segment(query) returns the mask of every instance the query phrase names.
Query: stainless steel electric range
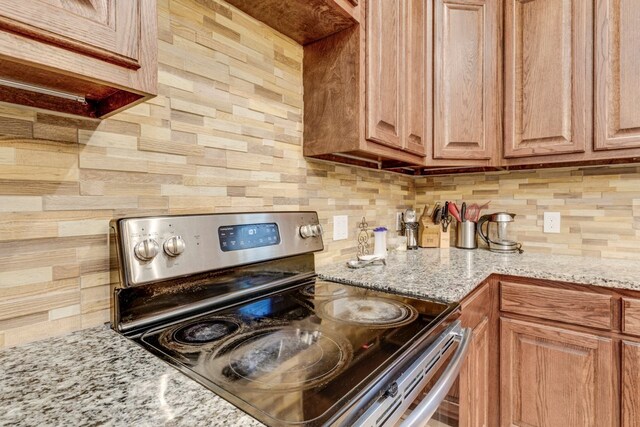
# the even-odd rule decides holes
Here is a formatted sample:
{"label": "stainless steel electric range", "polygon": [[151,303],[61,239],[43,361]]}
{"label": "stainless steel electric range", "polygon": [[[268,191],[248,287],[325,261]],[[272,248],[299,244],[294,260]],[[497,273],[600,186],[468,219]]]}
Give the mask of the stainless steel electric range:
{"label": "stainless steel electric range", "polygon": [[425,425],[454,381],[469,344],[469,331],[461,329],[457,305],[415,299],[319,280],[315,273],[313,252],[323,250],[322,231],[316,212],[279,212],[127,218],[111,221],[113,269],[112,310],[113,328],[267,425],[404,425]]}

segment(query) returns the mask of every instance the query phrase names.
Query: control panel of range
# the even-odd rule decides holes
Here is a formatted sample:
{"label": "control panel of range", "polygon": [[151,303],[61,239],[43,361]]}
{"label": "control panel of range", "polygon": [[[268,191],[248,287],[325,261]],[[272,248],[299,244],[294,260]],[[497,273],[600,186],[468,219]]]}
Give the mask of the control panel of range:
{"label": "control panel of range", "polygon": [[116,220],[117,240],[126,267],[128,287],[181,276],[322,250],[322,228],[315,212],[277,212],[265,213],[222,214],[128,218]]}

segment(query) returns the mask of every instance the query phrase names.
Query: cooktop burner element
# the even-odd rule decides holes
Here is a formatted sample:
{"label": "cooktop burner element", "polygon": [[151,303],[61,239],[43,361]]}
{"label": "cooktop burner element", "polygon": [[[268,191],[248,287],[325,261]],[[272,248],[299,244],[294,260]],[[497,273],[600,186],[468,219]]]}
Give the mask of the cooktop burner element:
{"label": "cooktop burner element", "polygon": [[371,328],[381,327],[382,328],[397,327],[411,323],[417,318],[418,314],[416,309],[400,301],[379,297],[360,297],[349,296],[330,300],[323,304],[320,311],[322,315],[332,320],[355,325],[367,326]]}
{"label": "cooktop burner element", "polygon": [[231,317],[213,316],[199,320],[183,323],[173,327],[165,329],[160,335],[158,339],[160,344],[165,347],[181,353],[197,353],[218,344],[223,338],[229,338],[237,334],[242,328],[241,324],[235,319]]}
{"label": "cooktop burner element", "polygon": [[341,296],[346,295],[346,290],[342,287],[330,283],[318,281],[316,284],[305,287],[301,292],[304,296],[310,297],[327,298],[331,297],[333,298]]}
{"label": "cooktop burner element", "polygon": [[209,369],[213,376],[233,387],[246,387],[251,389],[286,391],[309,389],[334,377],[350,362],[353,354],[351,346],[344,338],[323,331],[290,327],[270,328],[244,334],[231,339],[229,343],[224,343],[210,358]]}
{"label": "cooktop burner element", "polygon": [[186,344],[202,344],[212,342],[229,335],[238,330],[240,325],[229,320],[223,319],[209,319],[193,323],[180,328],[173,334],[174,339],[178,342]]}

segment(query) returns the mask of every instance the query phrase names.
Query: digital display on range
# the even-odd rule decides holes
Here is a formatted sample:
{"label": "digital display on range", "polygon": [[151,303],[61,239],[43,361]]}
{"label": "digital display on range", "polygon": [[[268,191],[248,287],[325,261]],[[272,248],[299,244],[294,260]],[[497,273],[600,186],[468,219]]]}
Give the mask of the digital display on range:
{"label": "digital display on range", "polygon": [[218,233],[221,250],[225,252],[275,245],[280,243],[279,229],[276,223],[265,223],[261,224],[248,224],[228,226],[223,226],[218,228]]}

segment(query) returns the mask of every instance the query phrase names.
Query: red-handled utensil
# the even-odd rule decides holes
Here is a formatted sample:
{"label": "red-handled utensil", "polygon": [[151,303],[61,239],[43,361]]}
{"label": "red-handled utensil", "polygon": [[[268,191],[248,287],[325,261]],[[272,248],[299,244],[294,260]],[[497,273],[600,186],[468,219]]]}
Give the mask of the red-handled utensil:
{"label": "red-handled utensil", "polygon": [[454,202],[450,202],[448,206],[449,213],[459,222],[462,222],[462,219],[459,210],[457,206]]}

